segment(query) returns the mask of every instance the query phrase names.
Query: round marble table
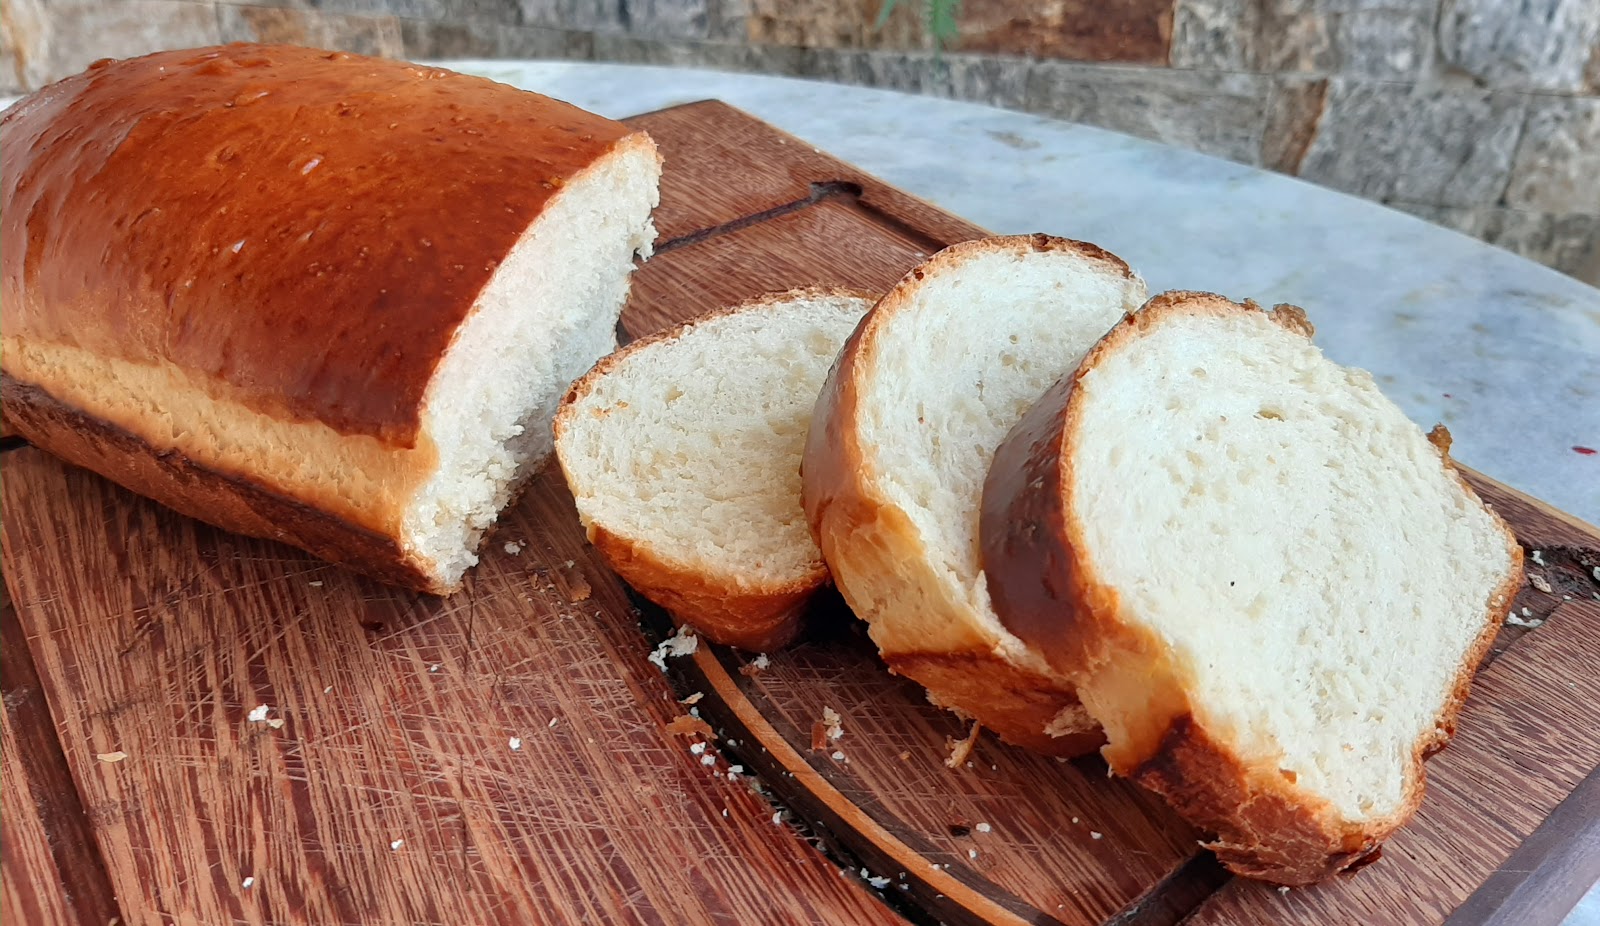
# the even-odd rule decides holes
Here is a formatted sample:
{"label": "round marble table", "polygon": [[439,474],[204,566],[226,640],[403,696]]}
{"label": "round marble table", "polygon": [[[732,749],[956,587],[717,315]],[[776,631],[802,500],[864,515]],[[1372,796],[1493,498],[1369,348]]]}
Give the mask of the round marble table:
{"label": "round marble table", "polygon": [[1266,304],[1290,302],[1306,307],[1317,328],[1317,340],[1330,357],[1372,370],[1386,393],[1423,427],[1443,421],[1455,436],[1454,454],[1463,463],[1591,522],[1600,522],[1600,457],[1573,448],[1600,448],[1600,291],[1533,262],[1397,211],[1285,176],[1101,130],[972,104],[800,80],[682,69],[562,62],[453,61],[447,66],[557,97],[610,116],[621,117],[697,100],[717,97],[942,207],[998,233],[1043,232],[1093,241],[1121,255],[1145,276],[1152,292],[1177,288],[1209,290]]}

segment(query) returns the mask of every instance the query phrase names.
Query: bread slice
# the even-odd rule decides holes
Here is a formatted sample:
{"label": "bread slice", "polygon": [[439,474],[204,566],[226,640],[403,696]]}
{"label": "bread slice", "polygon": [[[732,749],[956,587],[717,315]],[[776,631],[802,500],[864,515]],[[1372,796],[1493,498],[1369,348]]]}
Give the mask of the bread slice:
{"label": "bread slice", "polygon": [[981,486],[993,449],[1044,388],[1068,370],[1118,318],[1144,301],[1144,284],[1119,258],[1090,244],[1037,235],[977,240],[949,247],[909,273],[871,312],[845,348],[822,393],[806,450],[802,483],[807,517],[845,601],[870,624],[870,634],[890,668],[923,684],[933,702],[976,718],[1010,743],[1068,756],[1094,749],[1101,739],[1065,679],[1002,627],[993,613],[978,558],[978,514]]}
{"label": "bread slice", "polygon": [[1521,551],[1512,534],[1453,470],[1442,428],[1430,440],[1361,372],[1324,359],[1301,310],[1286,305],[1269,312],[1207,294],[1179,292],[1161,295],[1118,326],[1016,426],[996,455],[985,489],[982,540],[989,584],[1002,622],[1077,684],[1080,697],[1108,736],[1104,752],[1113,770],[1160,792],[1183,814],[1218,837],[1212,847],[1233,872],[1289,884],[1310,883],[1364,859],[1415,811],[1423,793],[1423,758],[1446,743],[1471,680],[1521,581]]}
{"label": "bread slice", "polygon": [[650,251],[661,161],[648,135],[557,101],[495,82],[401,62],[293,47],[236,44],[105,63],[36,92],[0,116],[3,400],[7,424],[39,446],[194,517],[240,532],[281,540],[388,581],[442,594],[458,587],[489,525],[551,451],[550,421],[570,382],[616,346],[614,331],[637,255]]}
{"label": "bread slice", "polygon": [[875,298],[851,292],[809,289],[777,294],[707,315],[633,343],[600,362],[570,390],[555,421],[556,449],[588,536],[613,569],[640,592],[712,640],[754,651],[768,651],[785,645],[796,633],[803,604],[828,581],[828,572],[806,525],[800,505],[799,462],[817,393],[837,352]]}

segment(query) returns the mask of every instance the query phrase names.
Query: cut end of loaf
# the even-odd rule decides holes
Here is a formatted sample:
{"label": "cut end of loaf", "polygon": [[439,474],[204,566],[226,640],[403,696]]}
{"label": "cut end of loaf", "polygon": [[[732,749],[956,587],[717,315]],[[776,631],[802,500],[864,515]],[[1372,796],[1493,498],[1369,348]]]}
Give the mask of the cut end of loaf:
{"label": "cut end of loaf", "polygon": [[648,136],[641,133],[624,138],[609,154],[567,182],[500,265],[436,369],[425,399],[424,435],[438,454],[439,466],[406,506],[402,524],[406,553],[434,578],[437,592],[457,588],[465,571],[476,563],[480,541],[522,484],[540,468],[552,449],[550,423],[569,384],[615,346],[615,327],[625,301],[636,257],[648,256],[655,233],[649,214],[659,201],[660,158]]}
{"label": "cut end of loaf", "polygon": [[574,386],[556,418],[556,448],[580,515],[595,545],[615,571],[646,596],[715,641],[750,649],[767,649],[786,643],[797,629],[801,605],[827,581],[828,572],[807,527],[800,504],[800,459],[818,390],[839,349],[874,299],[849,292],[799,289],[706,315],[630,345],[603,361]]}

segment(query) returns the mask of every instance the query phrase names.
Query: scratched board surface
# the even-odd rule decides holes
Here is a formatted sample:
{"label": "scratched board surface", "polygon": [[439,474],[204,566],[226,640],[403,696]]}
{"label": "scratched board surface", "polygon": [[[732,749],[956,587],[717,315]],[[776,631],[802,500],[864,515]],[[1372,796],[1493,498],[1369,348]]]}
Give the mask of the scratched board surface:
{"label": "scratched board surface", "polygon": [[[1600,675],[1600,615],[1587,569],[1600,561],[1591,531],[1488,481],[1479,484],[1548,565],[1530,567],[1551,590],[1526,589],[1519,601],[1543,627],[1506,629],[1476,689],[1455,744],[1432,762],[1433,788],[1416,824],[1395,840],[1383,862],[1322,887],[1288,894],[1225,878],[1180,820],[1090,759],[1061,764],[979,737],[968,761],[946,768],[950,747],[968,728],[885,671],[836,599],[816,609],[807,639],[760,669],[749,655],[707,646],[662,672],[646,659],[659,632],[586,546],[559,473],[545,472],[509,512],[462,593],[444,600],[387,589],[268,542],[232,536],[174,515],[29,448],[4,455],[5,636],[4,913],[8,922],[476,923],[481,922],[892,922],[918,920],[1066,923],[1436,922],[1451,914],[1501,914],[1556,861],[1571,882],[1590,864],[1552,824],[1589,819],[1580,784],[1600,760]],[[760,292],[813,283],[881,290],[931,251],[982,232],[724,106],[708,102],[640,117],[666,155],[658,253],[638,274],[623,326],[632,336]],[[828,709],[842,716],[844,735],[814,750],[813,729]]]}

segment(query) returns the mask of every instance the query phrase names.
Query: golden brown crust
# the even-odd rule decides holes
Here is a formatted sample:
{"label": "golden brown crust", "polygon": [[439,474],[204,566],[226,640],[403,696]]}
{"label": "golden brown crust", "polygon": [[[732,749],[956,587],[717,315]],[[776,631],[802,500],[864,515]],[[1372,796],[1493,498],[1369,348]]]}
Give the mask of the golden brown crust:
{"label": "golden brown crust", "polygon": [[153,447],[139,437],[55,400],[44,390],[0,373],[0,398],[7,419],[17,433],[69,463],[89,469],[181,513],[233,532],[284,542],[388,583],[435,594],[448,593],[400,550],[393,539],[304,504],[246,479],[210,470],[173,451]]}
{"label": "golden brown crust", "polygon": [[935,704],[974,716],[968,706],[978,706],[999,725],[985,727],[1007,742],[1050,756],[1073,757],[1090,753],[1106,742],[1103,734],[1093,722],[1053,737],[1048,731],[1059,719],[1063,710],[1072,711],[1077,701],[1062,699],[1058,680],[996,659],[991,649],[953,652],[899,652],[883,656],[892,673],[914,679],[926,688]]}
{"label": "golden brown crust", "polygon": [[773,652],[789,644],[797,634],[806,604],[827,583],[828,573],[820,567],[802,580],[789,583],[769,583],[747,590],[730,587],[717,577],[707,577],[656,555],[647,543],[614,534],[593,523],[587,527],[588,538],[612,570],[643,596],[666,609],[680,624],[687,624],[714,642],[756,652]]}
{"label": "golden brown crust", "polygon": [[[1057,715],[1078,708],[1076,693],[1058,677],[1013,662],[998,651],[997,641],[964,607],[940,595],[919,534],[904,512],[885,496],[857,430],[865,375],[877,362],[877,343],[881,331],[910,304],[910,296],[929,271],[960,262],[977,250],[1070,251],[1108,264],[1122,276],[1134,275],[1125,262],[1095,245],[1040,235],[992,238],[953,245],[910,272],[875,306],[845,346],[820,395],[802,466],[803,498],[808,521],[845,601],[871,625],[870,633],[890,667],[925,686],[936,703],[968,714],[1009,742],[1057,755],[1078,755],[1101,742],[1092,725],[1060,737],[1044,736],[1044,729]],[[945,631],[939,639],[924,639],[906,628],[908,615],[940,615]]]}
{"label": "golden brown crust", "polygon": [[[756,652],[771,652],[789,644],[798,633],[805,607],[813,595],[829,583],[829,571],[819,559],[804,577],[790,582],[753,581],[739,574],[709,574],[692,564],[681,563],[657,553],[646,538],[634,538],[615,533],[596,523],[586,524],[589,539],[609,566],[638,592],[667,610],[678,622],[689,625],[714,642]],[[562,456],[562,437],[577,403],[626,358],[653,344],[674,339],[689,329],[714,319],[802,300],[841,297],[876,302],[877,296],[847,289],[809,287],[763,295],[740,304],[711,311],[633,341],[597,362],[592,369],[570,387],[552,424],[558,457],[570,483],[583,463]]]}
{"label": "golden brown crust", "polygon": [[[1158,295],[1108,333],[1071,376],[1063,378],[1019,423],[997,452],[985,488],[980,537],[992,596],[1002,622],[1022,639],[1037,647],[1055,667],[1078,680],[1088,708],[1105,724],[1112,741],[1104,750],[1112,769],[1160,793],[1185,817],[1218,837],[1210,846],[1235,873],[1287,884],[1307,884],[1373,859],[1381,842],[1412,817],[1424,791],[1423,758],[1448,740],[1478,663],[1486,653],[1521,578],[1521,550],[1499,519],[1515,564],[1513,574],[1487,601],[1484,627],[1466,655],[1432,734],[1418,741],[1400,809],[1390,817],[1357,826],[1342,822],[1329,804],[1307,796],[1280,770],[1250,766],[1212,737],[1193,714],[1181,669],[1172,665],[1160,640],[1122,620],[1115,591],[1096,580],[1070,512],[1069,488],[1074,484],[1071,455],[1064,452],[1082,418],[1075,385],[1106,356],[1171,314],[1227,314],[1261,309],[1206,293],[1175,292]],[[1311,326],[1299,308],[1279,306],[1269,315],[1286,329],[1310,338]],[[1470,493],[1441,448],[1444,464]]]}
{"label": "golden brown crust", "polygon": [[288,46],[228,45],[98,63],[17,103],[0,121],[4,215],[0,235],[6,337],[74,346],[138,364],[168,364],[188,372],[216,396],[280,418],[319,422],[345,434],[371,434],[399,447],[414,446],[424,392],[457,327],[500,262],[566,181],[632,133],[625,126],[553,100],[484,79],[398,62]]}

